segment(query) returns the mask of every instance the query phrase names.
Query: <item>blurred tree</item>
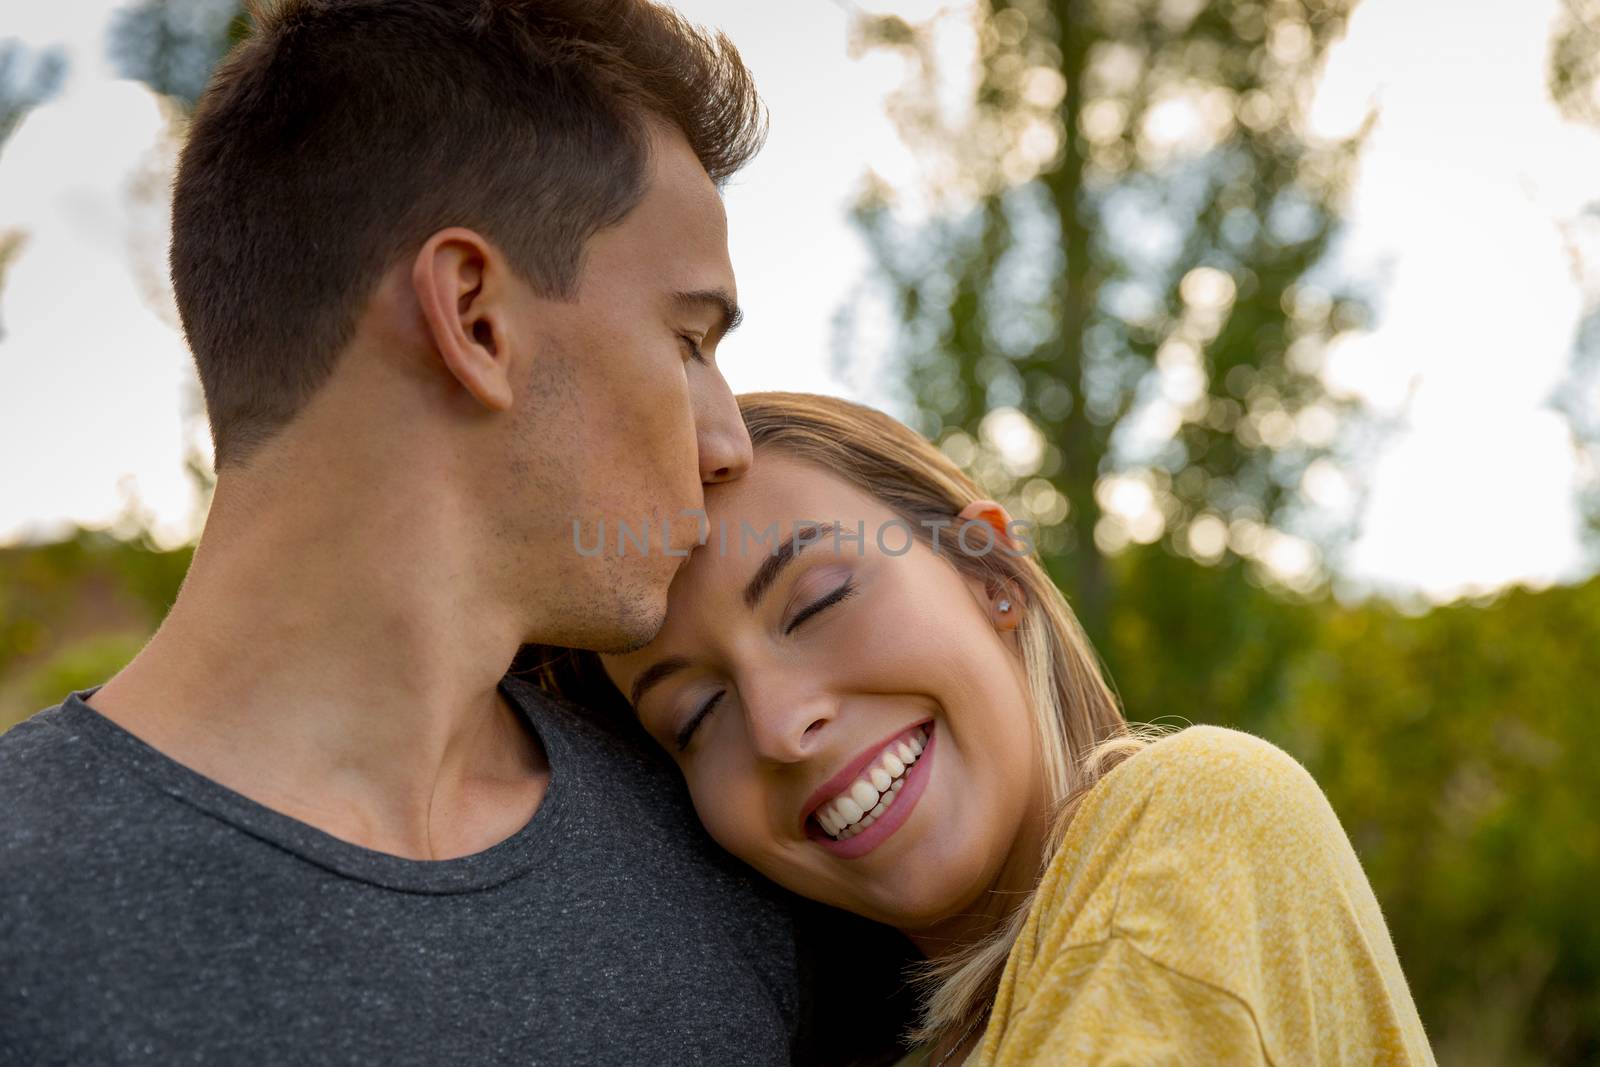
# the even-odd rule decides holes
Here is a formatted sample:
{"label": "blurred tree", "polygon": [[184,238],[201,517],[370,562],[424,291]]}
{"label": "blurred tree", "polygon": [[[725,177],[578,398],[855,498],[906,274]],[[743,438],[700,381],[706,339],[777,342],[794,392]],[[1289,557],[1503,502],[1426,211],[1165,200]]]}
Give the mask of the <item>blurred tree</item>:
{"label": "blurred tree", "polygon": [[1561,0],[1561,10],[1551,41],[1548,82],[1551,95],[1566,116],[1577,121],[1600,125],[1600,0]]}
{"label": "blurred tree", "polygon": [[[243,0],[143,0],[114,14],[107,32],[108,52],[123,76],[143,82],[174,105],[175,140],[182,140],[186,120],[218,61],[248,34],[250,20]],[[178,326],[164,252],[159,258],[134,264],[152,309]],[[199,433],[185,456],[185,467],[197,487],[202,516],[208,508],[215,483],[210,454],[198,443]],[[147,203],[170,196],[170,171],[164,170],[141,175],[132,187],[136,195]],[[197,379],[188,385],[188,419],[193,423],[204,418],[204,406]],[[166,248],[164,237],[157,247]]]}
{"label": "blurred tree", "polygon": [[[1600,253],[1600,201],[1595,201],[1568,232],[1569,248],[1589,307],[1575,338],[1572,370],[1554,405],[1566,415],[1573,432],[1580,468],[1579,501],[1587,518],[1591,557],[1600,564],[1600,264],[1594,261]],[[1548,80],[1549,90],[1558,107],[1570,119],[1600,128],[1600,0],[1562,0],[1562,11],[1552,37]]]}
{"label": "blurred tree", "polygon": [[36,53],[15,39],[0,39],[0,144],[4,143],[23,115],[58,91],[65,78],[66,62],[64,55],[58,48]]}
{"label": "blurred tree", "polygon": [[[36,53],[14,39],[0,40],[0,148],[4,144],[24,114],[53,95],[65,80],[66,59],[59,49]],[[3,287],[7,268],[25,242],[25,233],[14,231],[0,231],[0,287]],[[0,322],[0,339],[4,338],[4,326]]]}
{"label": "blurred tree", "polygon": [[[249,24],[241,0],[145,0],[113,13],[107,35],[107,51],[123,76],[142,81],[186,110],[191,109],[217,61],[244,35]],[[35,55],[15,40],[0,40],[0,145],[23,114],[56,91],[64,79],[66,61],[59,49]],[[4,282],[5,266],[22,245],[22,234],[0,232],[0,287]]]}
{"label": "blurred tree", "polygon": [[1339,205],[1363,136],[1319,145],[1300,133],[1316,71],[1348,17],[1349,0],[996,0],[978,10],[976,87],[954,111],[940,95],[939,20],[915,26],[890,15],[858,19],[860,46],[902,52],[917,72],[891,104],[898,127],[933,175],[922,193],[928,221],[903,222],[905,191],[872,180],[855,212],[900,320],[899,351],[918,425],[1020,513],[1048,526],[1039,547],[1094,638],[1104,641],[1113,629],[1115,573],[1106,560],[1132,543],[1154,543],[1210,565],[1266,560],[1304,591],[1316,587],[1318,548],[1336,548],[1342,524],[1314,523],[1299,491],[1304,479],[1340,479],[1327,456],[1347,411],[1324,391],[1318,373],[1325,344],[1363,319],[1364,305],[1319,272],[1336,231]]}
{"label": "blurred tree", "polygon": [[108,34],[108,51],[124,77],[138,80],[192,109],[218,61],[247,33],[249,22],[241,0],[145,0],[115,13]]}
{"label": "blurred tree", "polygon": [[[1587,548],[1591,561],[1600,566],[1600,283],[1600,278],[1591,278],[1587,293],[1588,309],[1577,330],[1569,373],[1558,389],[1552,405],[1567,418],[1578,460],[1578,499],[1581,513],[1585,518]],[[1591,206],[1586,214],[1592,227],[1600,232],[1600,203]]]}

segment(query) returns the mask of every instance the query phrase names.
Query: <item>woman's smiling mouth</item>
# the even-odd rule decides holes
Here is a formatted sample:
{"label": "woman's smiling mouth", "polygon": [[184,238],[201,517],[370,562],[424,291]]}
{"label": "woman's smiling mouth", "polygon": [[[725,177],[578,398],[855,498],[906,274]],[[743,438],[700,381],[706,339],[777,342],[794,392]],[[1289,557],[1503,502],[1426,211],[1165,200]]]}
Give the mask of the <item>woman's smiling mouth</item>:
{"label": "woman's smiling mouth", "polygon": [[933,723],[928,721],[904,730],[874,750],[869,750],[818,790],[808,804],[804,827],[806,836],[842,858],[854,858],[872,850],[905,822],[926,784],[933,745]]}

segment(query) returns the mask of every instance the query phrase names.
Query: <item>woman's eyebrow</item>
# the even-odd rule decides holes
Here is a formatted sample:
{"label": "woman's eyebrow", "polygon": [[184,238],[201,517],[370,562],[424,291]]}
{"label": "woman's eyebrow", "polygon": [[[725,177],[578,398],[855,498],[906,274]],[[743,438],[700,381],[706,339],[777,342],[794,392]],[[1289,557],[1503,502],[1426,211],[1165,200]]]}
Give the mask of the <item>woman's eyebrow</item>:
{"label": "woman's eyebrow", "polygon": [[790,563],[804,549],[822,540],[822,534],[839,529],[839,523],[812,523],[797,524],[791,536],[780,541],[758,568],[744,590],[743,599],[748,607],[753,608],[774,582],[784,567]]}
{"label": "woman's eyebrow", "polygon": [[636,710],[641,697],[652,687],[665,679],[672,674],[688,666],[688,660],[681,656],[672,656],[657,662],[641,673],[631,686],[630,695],[630,702]]}

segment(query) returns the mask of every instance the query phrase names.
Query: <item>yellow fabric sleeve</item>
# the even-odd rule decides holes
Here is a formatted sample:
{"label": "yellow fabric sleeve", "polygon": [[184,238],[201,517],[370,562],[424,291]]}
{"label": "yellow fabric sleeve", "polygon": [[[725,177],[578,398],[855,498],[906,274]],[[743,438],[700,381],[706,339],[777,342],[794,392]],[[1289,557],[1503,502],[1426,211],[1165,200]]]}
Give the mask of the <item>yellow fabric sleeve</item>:
{"label": "yellow fabric sleeve", "polygon": [[1047,870],[1006,969],[983,1041],[972,1061],[978,1067],[1019,1067],[1037,1064],[1271,1064],[1281,1067],[1349,1065],[1432,1065],[1434,1061],[1379,907],[1352,847],[1320,788],[1293,758],[1259,737],[1216,727],[1193,727],[1158,741],[1116,768],[1090,792]]}
{"label": "yellow fabric sleeve", "polygon": [[1268,1064],[1250,1008],[1232,995],[1155,963],[1121,938],[1070,948],[1053,962],[1030,1001],[1030,1009],[1017,1014],[1003,1032],[998,1063],[1090,1064],[1123,1067],[1155,1067],[1178,1064],[1238,1065],[1245,1067]]}

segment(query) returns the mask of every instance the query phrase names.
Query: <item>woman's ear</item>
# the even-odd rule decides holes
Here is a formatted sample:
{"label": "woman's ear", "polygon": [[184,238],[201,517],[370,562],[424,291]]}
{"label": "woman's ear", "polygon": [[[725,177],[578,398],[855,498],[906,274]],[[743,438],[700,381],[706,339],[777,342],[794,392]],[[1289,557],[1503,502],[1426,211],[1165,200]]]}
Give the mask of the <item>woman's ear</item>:
{"label": "woman's ear", "polygon": [[989,599],[991,621],[1002,633],[1014,631],[1020,624],[1026,612],[1026,602],[1019,583],[1011,579],[995,580]]}
{"label": "woman's ear", "polygon": [[513,404],[510,370],[510,351],[504,335],[509,310],[503,281],[507,275],[496,252],[479,234],[465,228],[451,227],[434,234],[421,248],[412,266],[412,285],[422,313],[442,362],[468,394],[489,411],[505,411]]}
{"label": "woman's ear", "polygon": [[[980,499],[967,504],[958,515],[959,520],[957,531],[963,550],[978,555],[988,554],[982,546],[986,545],[989,551],[1002,547],[1014,554],[1021,554],[1021,545],[1010,533],[1012,518],[1002,505],[992,499]],[[985,534],[978,531],[974,523],[986,524],[993,533],[993,540],[987,540]]]}

